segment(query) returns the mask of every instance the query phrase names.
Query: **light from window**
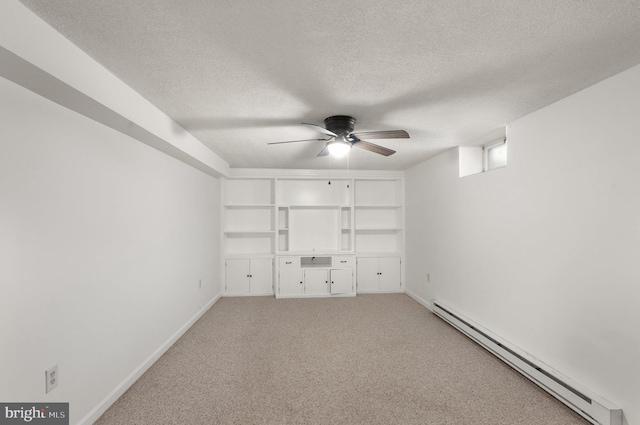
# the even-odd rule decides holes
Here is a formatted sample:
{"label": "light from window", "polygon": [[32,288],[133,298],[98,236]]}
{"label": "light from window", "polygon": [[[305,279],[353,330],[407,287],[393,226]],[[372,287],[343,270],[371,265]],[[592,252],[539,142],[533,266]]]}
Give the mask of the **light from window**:
{"label": "light from window", "polygon": [[493,170],[499,168],[507,166],[507,147],[506,140],[503,140],[496,143],[491,144],[484,147],[484,159],[485,171]]}

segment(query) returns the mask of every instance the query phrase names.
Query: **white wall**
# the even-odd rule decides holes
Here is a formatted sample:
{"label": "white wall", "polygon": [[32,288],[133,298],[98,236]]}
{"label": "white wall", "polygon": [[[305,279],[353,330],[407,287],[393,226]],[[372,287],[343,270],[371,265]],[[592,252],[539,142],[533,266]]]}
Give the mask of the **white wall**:
{"label": "white wall", "polygon": [[228,175],[230,165],[130,87],[51,27],[17,0],[2,0],[0,4],[0,76],[17,83],[53,101],[115,129],[216,177]]}
{"label": "white wall", "polygon": [[[90,422],[151,363],[220,294],[219,211],[219,180],[129,137],[49,101],[9,81],[0,80],[0,401],[70,401],[71,423]],[[44,371],[56,363],[59,368],[59,387],[45,396]]]}
{"label": "white wall", "polygon": [[627,424],[640,424],[640,257],[640,66],[629,70],[516,121],[508,129],[508,167],[459,179],[457,150],[452,150],[407,171],[407,205],[406,286],[408,291],[426,301],[439,299],[588,388],[621,407]]}

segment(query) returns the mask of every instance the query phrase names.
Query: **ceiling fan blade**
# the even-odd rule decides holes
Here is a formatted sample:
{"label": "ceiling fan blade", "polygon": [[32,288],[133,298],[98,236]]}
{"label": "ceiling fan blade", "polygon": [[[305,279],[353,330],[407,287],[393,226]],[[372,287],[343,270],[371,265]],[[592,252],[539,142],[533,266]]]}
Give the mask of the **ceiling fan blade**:
{"label": "ceiling fan blade", "polygon": [[335,133],[320,126],[314,124],[306,123],[301,123],[301,124],[309,127],[315,130],[333,137],[339,136]]}
{"label": "ceiling fan blade", "polygon": [[359,132],[351,133],[351,136],[354,136],[359,139],[389,139],[410,138],[409,134],[404,130],[392,130],[388,131],[383,131],[363,132]]}
{"label": "ceiling fan blade", "polygon": [[382,146],[367,142],[363,140],[358,140],[354,142],[353,141],[352,146],[366,150],[386,156],[389,156],[395,153],[396,151],[386,148]]}
{"label": "ceiling fan blade", "polygon": [[327,141],[332,139],[305,139],[303,140],[284,141],[280,142],[271,142],[266,144],[271,145],[276,144],[293,143],[301,142],[316,141]]}
{"label": "ceiling fan blade", "polygon": [[328,146],[325,146],[317,155],[317,157],[323,157],[328,155],[329,153]]}

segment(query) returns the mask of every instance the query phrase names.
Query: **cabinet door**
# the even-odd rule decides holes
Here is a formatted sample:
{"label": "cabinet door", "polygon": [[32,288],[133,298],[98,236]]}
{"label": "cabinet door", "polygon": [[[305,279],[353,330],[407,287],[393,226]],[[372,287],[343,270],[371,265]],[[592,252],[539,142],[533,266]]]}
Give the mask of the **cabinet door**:
{"label": "cabinet door", "polygon": [[308,269],[304,271],[304,294],[328,294],[328,271],[325,269]]}
{"label": "cabinet door", "polygon": [[303,271],[300,269],[283,269],[279,271],[279,295],[288,295],[303,294]]}
{"label": "cabinet door", "polygon": [[272,264],[272,260],[267,258],[260,259],[252,259],[250,265],[250,292],[253,294],[264,294],[266,293],[273,294]]}
{"label": "cabinet door", "polygon": [[365,258],[357,258],[357,292],[376,292],[379,290],[378,267],[378,258]]}
{"label": "cabinet door", "polygon": [[399,291],[401,287],[401,272],[400,257],[384,257],[379,259],[379,268],[380,290],[385,292],[394,291]]}
{"label": "cabinet door", "polygon": [[249,293],[250,287],[250,259],[226,259],[226,285],[225,292],[228,294],[238,294]]}
{"label": "cabinet door", "polygon": [[353,293],[353,269],[331,269],[330,272],[331,294]]}

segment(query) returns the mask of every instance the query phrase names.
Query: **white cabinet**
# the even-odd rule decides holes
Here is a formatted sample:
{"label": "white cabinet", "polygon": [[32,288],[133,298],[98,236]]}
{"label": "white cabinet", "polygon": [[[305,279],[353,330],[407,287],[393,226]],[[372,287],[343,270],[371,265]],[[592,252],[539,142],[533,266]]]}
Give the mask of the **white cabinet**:
{"label": "white cabinet", "polygon": [[284,296],[299,295],[328,295],[328,271],[325,269],[294,269],[284,268],[279,271],[279,294]]}
{"label": "white cabinet", "polygon": [[304,293],[304,289],[303,272],[301,269],[280,269],[278,279],[279,287],[278,291],[280,295],[300,295]]}
{"label": "white cabinet", "polygon": [[[404,178],[400,173],[374,174],[346,172],[331,180],[315,174],[236,170],[230,177],[223,179],[221,202],[222,250],[224,260],[225,295],[257,295],[274,294],[278,297],[311,297],[354,296],[358,292],[401,292],[401,260],[404,250]],[[360,259],[356,267],[356,256]]]}
{"label": "white cabinet", "polygon": [[321,295],[328,295],[328,271],[325,269],[305,269],[304,272],[304,294]]}
{"label": "white cabinet", "polygon": [[225,264],[226,271],[225,290],[225,294],[243,294],[260,295],[273,294],[272,261],[270,258],[239,258],[237,259],[226,259]]}
{"label": "white cabinet", "polygon": [[297,295],[328,295],[328,269],[282,269],[279,273],[279,294],[284,296]]}
{"label": "white cabinet", "polygon": [[378,292],[401,292],[401,261],[400,257],[359,257],[357,261],[357,293]]}
{"label": "white cabinet", "polygon": [[305,257],[289,256],[278,257],[277,286],[276,297],[311,297],[355,295],[354,286],[354,272],[355,260],[354,256],[309,256]]}
{"label": "white cabinet", "polygon": [[299,295],[324,296],[342,294],[349,294],[353,293],[353,269],[282,269],[279,273],[279,296],[286,296]]}
{"label": "white cabinet", "polygon": [[341,294],[346,294],[353,293],[353,269],[331,269],[330,272],[330,292],[332,295]]}

